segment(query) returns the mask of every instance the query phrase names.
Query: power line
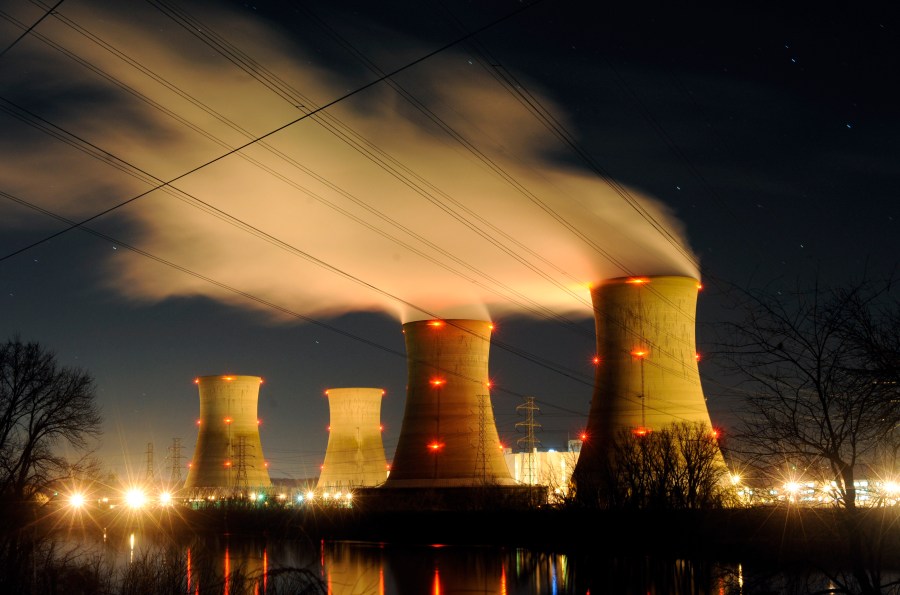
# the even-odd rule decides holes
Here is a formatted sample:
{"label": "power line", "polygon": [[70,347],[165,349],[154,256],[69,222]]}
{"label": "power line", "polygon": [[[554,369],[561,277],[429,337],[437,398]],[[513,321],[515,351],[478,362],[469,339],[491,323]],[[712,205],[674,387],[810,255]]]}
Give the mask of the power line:
{"label": "power line", "polygon": [[24,38],[33,31],[35,27],[39,24],[57,8],[61,5],[64,0],[60,0],[45,12],[42,16],[23,32],[4,49],[0,53],[0,58],[1,58]]}
{"label": "power line", "polygon": [[137,200],[150,193],[173,183],[224,159],[304,120],[368,89],[452,47],[473,36],[485,31],[543,1],[544,0],[534,0],[481,27],[446,44],[374,80],[364,84],[270,131],[236,147],[214,158],[192,168],[179,175],[159,184],[153,188],[130,198],[78,222],[62,230],[6,255],[0,258],[1,262],[53,239],[75,228],[79,227]]}

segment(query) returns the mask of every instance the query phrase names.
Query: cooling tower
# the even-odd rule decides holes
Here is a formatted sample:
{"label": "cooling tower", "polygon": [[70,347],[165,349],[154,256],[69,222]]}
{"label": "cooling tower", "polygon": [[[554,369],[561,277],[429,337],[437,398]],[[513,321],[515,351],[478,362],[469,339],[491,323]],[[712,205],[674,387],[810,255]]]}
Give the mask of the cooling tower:
{"label": "cooling tower", "polygon": [[516,485],[503,459],[489,395],[488,358],[492,325],[488,322],[476,320],[431,320],[410,322],[403,325],[407,354],[408,379],[405,412],[394,458],[385,488],[424,488]]}
{"label": "cooling tower", "polygon": [[261,447],[257,406],[261,378],[257,376],[243,376],[227,375],[198,377],[195,381],[199,388],[200,406],[200,417],[198,421],[198,438],[185,486],[187,490],[217,493],[241,493],[253,489],[269,488],[271,483]]}
{"label": "cooling tower", "polygon": [[378,388],[337,388],[326,391],[330,412],[329,437],[323,466],[316,489],[323,491],[342,490],[355,487],[369,487],[381,485],[387,477],[387,467],[381,431],[380,414],[383,390]]}
{"label": "cooling tower", "polygon": [[623,428],[643,433],[677,422],[699,422],[712,427],[698,372],[695,333],[695,314],[699,282],[694,278],[675,276],[610,278],[592,290],[597,342],[595,385],[586,430],[586,437],[574,474],[576,484],[585,484],[604,467],[610,442]]}

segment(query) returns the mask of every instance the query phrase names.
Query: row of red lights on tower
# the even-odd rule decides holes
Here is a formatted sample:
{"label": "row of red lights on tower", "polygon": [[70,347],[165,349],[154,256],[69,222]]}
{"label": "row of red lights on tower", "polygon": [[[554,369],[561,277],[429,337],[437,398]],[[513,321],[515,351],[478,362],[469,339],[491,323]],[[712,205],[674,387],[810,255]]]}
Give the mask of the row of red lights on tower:
{"label": "row of red lights on tower", "polygon": [[[225,381],[230,382],[236,379],[236,376],[221,376],[220,378]],[[198,384],[200,383],[200,379],[199,377],[194,379],[194,384]],[[264,383],[264,380],[260,377],[259,381],[260,385]]]}
{"label": "row of red lights on tower", "polygon": [[[634,277],[626,280],[626,283],[630,284],[641,285],[650,283],[651,281],[650,279],[642,277]],[[698,282],[696,286],[697,290],[703,290],[703,285]]]}
{"label": "row of red lights on tower", "polygon": [[[226,417],[223,421],[226,425],[233,423],[234,419],[230,417]],[[198,426],[202,425],[202,419],[197,419],[196,424]],[[262,421],[259,419],[257,419],[257,426],[261,425]]]}
{"label": "row of red lights on tower", "polygon": [[[432,320],[427,322],[427,325],[436,328],[440,328],[446,325],[446,322],[442,320]],[[490,322],[489,327],[490,331],[495,329],[495,325]]]}
{"label": "row of red lights on tower", "polygon": [[[649,356],[649,350],[642,348],[638,348],[631,352],[632,356],[639,359],[643,359]],[[595,365],[599,365],[602,361],[600,355],[594,355],[591,362]],[[700,362],[701,358],[700,353],[695,353],[694,356],[696,361]],[[489,388],[491,383],[488,383]]]}

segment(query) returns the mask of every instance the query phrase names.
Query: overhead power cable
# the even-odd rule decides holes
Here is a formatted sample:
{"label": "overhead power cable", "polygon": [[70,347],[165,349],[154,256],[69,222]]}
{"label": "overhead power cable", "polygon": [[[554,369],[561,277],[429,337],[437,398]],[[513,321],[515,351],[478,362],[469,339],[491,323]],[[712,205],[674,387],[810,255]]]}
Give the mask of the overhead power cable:
{"label": "overhead power cable", "polygon": [[171,178],[151,189],[130,198],[78,222],[62,230],[1,257],[0,262],[31,249],[82,225],[88,223],[139,199],[154,191],[171,184],[224,159],[304,120],[368,89],[452,47],[473,36],[485,31],[543,1],[544,0],[534,0],[471,32],[455,39],[374,80],[364,84],[276,128],[216,157]]}
{"label": "overhead power cable", "polygon": [[[509,248],[495,237],[499,229],[439,189],[379,147],[346,125],[338,118],[328,112],[319,114],[313,120],[377,166],[442,211],[512,258],[542,277],[575,300],[589,306],[589,301],[522,256],[523,251],[534,256],[538,254],[515,240],[520,245],[518,249]],[[178,7],[163,0],[151,0],[151,4],[226,59],[293,107],[305,109],[316,105],[313,101],[215,31],[212,27]],[[474,145],[468,144],[467,149],[478,157],[518,191],[527,194],[531,192],[495,163],[489,161],[486,156],[472,151]],[[489,233],[471,221],[471,216],[492,229],[493,233]],[[371,70],[383,78],[385,73],[376,67]],[[510,242],[511,236],[500,230],[500,234]],[[396,83],[386,78],[387,83],[397,88]],[[438,123],[437,118],[433,115],[429,118]],[[455,209],[448,205],[444,201],[452,203]],[[452,129],[444,125],[445,132]]]}
{"label": "overhead power cable", "polygon": [[30,33],[47,17],[57,8],[61,5],[64,0],[60,0],[50,8],[38,19],[0,52],[0,58],[1,58]]}
{"label": "overhead power cable", "polygon": [[[440,267],[504,299],[515,303],[524,310],[537,317],[556,321],[572,330],[584,332],[575,322],[549,308],[437,245],[418,233],[306,167],[295,159],[263,141],[260,146],[395,228],[477,275],[498,286],[499,290],[479,279],[460,271],[352,213],[334,202],[311,190],[249,155],[238,153],[239,157],[333,210]],[[56,15],[61,21],[103,48],[193,104],[232,129],[251,139],[253,135],[232,121],[136,61],[116,49],[68,18]],[[132,95],[224,148],[230,150],[233,146],[197,126],[130,86],[43,36],[35,35],[40,39],[55,49]],[[10,114],[28,124],[35,125],[30,119],[43,119],[7,99],[1,99],[29,117],[7,110]],[[16,25],[25,26],[0,10],[0,15]],[[49,132],[44,125],[38,125],[40,129],[62,140],[55,132]]]}
{"label": "overhead power cable", "polygon": [[[133,252],[144,257],[205,282],[235,295],[286,315],[334,332],[340,335],[402,358],[407,359],[407,354],[373,341],[317,319],[303,314],[249,292],[242,290],[164,258],[81,224],[6,192],[0,191],[0,196],[59,221]],[[544,360],[532,358],[522,354],[518,354],[535,364],[565,376],[576,382],[593,388],[593,382],[569,374],[559,368],[548,368]],[[500,392],[520,398],[527,395],[501,387],[495,387],[491,392]],[[483,380],[469,377],[454,370],[440,370],[444,373],[460,377],[464,379],[479,382]],[[540,400],[541,404],[563,411],[571,411],[553,403]],[[647,405],[646,409],[662,412],[666,411]],[[638,404],[640,400],[625,396],[624,398]],[[573,413],[586,417],[586,413]]]}

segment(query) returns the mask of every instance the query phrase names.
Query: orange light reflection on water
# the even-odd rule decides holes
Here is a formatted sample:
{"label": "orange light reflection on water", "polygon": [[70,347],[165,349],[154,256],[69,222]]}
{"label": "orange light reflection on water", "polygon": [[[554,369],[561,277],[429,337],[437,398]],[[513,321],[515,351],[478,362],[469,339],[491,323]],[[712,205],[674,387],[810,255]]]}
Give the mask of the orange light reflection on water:
{"label": "orange light reflection on water", "polygon": [[439,574],[439,568],[435,567],[434,577],[432,591],[432,595],[440,595],[441,591],[441,586]]}
{"label": "orange light reflection on water", "polygon": [[224,560],[224,595],[229,595],[230,591],[230,557],[228,548],[226,547],[225,551]]}

